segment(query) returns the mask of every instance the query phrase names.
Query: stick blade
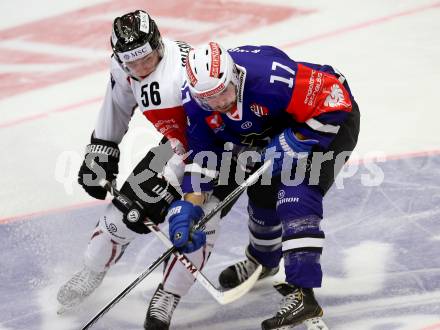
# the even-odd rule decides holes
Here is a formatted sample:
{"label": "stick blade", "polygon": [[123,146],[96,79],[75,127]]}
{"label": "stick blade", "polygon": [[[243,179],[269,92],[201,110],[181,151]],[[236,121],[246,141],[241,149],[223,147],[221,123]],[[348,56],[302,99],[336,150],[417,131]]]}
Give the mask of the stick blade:
{"label": "stick blade", "polygon": [[217,298],[218,302],[223,305],[228,304],[240,298],[252,289],[255,284],[258,280],[262,271],[262,267],[263,266],[259,265],[252,275],[245,281],[238,286],[232,289],[226,291],[222,291]]}

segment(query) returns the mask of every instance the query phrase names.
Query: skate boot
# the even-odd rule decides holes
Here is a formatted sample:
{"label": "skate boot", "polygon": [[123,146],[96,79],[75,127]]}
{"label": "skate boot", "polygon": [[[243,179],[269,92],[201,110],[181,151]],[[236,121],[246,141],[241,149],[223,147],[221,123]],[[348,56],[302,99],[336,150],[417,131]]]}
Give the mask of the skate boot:
{"label": "skate boot", "polygon": [[[319,305],[314,296],[313,289],[302,288],[286,283],[282,283],[275,286],[275,287],[284,297],[280,309],[275,316],[262,322],[262,330],[284,329],[288,329],[305,322],[307,329],[328,329],[320,318],[323,314],[323,310]],[[313,323],[313,328],[308,327]]]}
{"label": "skate boot", "polygon": [[[221,272],[218,279],[220,284],[223,288],[231,289],[239,285],[249,278],[253,273],[259,265],[258,261],[249,254],[246,249],[247,259],[239,262],[235,264],[228,267]],[[259,280],[274,275],[279,271],[279,267],[271,268],[263,267],[262,273],[260,275]]]}
{"label": "skate boot", "polygon": [[84,266],[82,270],[73,275],[74,276],[61,287],[58,292],[57,297],[58,302],[65,308],[71,308],[79,304],[97,288],[101,283],[106,273],[107,272],[95,272]]}
{"label": "skate boot", "polygon": [[180,296],[173,294],[163,290],[163,285],[160,283],[151,300],[147,313],[146,318],[144,324],[144,329],[149,330],[168,330],[170,325],[172,315],[176,307],[180,300]]}

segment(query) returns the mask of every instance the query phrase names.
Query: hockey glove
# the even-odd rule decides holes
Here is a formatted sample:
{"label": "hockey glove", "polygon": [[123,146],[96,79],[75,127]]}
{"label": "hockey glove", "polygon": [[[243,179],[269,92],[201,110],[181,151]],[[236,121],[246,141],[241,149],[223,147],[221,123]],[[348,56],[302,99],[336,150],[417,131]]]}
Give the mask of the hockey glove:
{"label": "hockey glove", "polygon": [[[148,228],[144,224],[144,220],[149,220],[156,224],[162,223],[164,220],[171,203],[176,200],[180,200],[181,196],[176,189],[161,176],[155,174],[139,185],[139,189],[141,189],[143,193],[138,193],[133,202],[123,195],[121,195],[113,199],[113,203],[123,214],[123,221],[128,228],[139,234],[146,234],[150,232]],[[129,196],[136,194],[132,189],[127,189],[127,181],[122,188],[121,191],[127,190]],[[133,182],[128,183],[132,188]]]}
{"label": "hockey glove", "polygon": [[106,189],[101,187],[99,184],[100,180],[104,178],[112,183],[118,173],[118,165],[120,152],[117,143],[94,138],[92,134],[91,143],[86,148],[85,158],[80,168],[78,175],[78,182],[89,195],[97,199],[105,199],[107,193]]}
{"label": "hockey glove", "polygon": [[[272,138],[263,153],[263,160],[273,159],[273,166],[272,175],[276,176],[280,174],[283,168],[283,164],[290,165],[286,170],[291,170],[292,166],[295,166],[298,159],[308,157],[314,145],[319,141],[310,139],[306,140],[302,140],[298,139],[290,128],[286,128],[282,133]],[[289,162],[285,161],[289,158]]]}
{"label": "hockey glove", "polygon": [[187,201],[179,200],[180,201],[173,202],[168,212],[169,222],[169,236],[174,246],[184,253],[190,253],[195,251],[202,247],[206,242],[206,235],[202,230],[192,231],[193,224],[197,223],[204,214],[202,208]]}

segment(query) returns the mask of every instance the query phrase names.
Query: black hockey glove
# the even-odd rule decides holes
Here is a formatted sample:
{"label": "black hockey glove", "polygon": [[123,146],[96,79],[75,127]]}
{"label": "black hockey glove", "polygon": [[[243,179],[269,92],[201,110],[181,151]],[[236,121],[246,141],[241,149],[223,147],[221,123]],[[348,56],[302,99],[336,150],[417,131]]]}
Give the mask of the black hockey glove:
{"label": "black hockey glove", "polygon": [[104,178],[112,183],[118,173],[118,165],[120,152],[117,143],[94,138],[92,134],[91,143],[86,148],[85,158],[80,168],[78,175],[78,182],[89,195],[97,199],[105,199],[107,191],[99,185],[99,181]]}
{"label": "black hockey glove", "polygon": [[[113,203],[123,214],[123,221],[128,228],[140,234],[146,234],[150,232],[148,228],[142,223],[147,219],[156,224],[162,223],[165,219],[166,214],[169,207],[172,202],[181,198],[181,196],[174,187],[165,180],[161,175],[151,172],[152,176],[147,179],[143,182],[139,184],[135,182],[126,182],[121,190],[122,196],[113,199]],[[136,195],[133,201],[124,196],[124,189],[130,195]],[[130,189],[125,185],[130,185]]]}

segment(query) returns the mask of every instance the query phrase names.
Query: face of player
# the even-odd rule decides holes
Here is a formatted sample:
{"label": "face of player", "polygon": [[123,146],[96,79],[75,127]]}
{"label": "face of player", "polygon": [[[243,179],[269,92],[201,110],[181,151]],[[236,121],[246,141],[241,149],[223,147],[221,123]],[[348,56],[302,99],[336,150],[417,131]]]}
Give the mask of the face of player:
{"label": "face of player", "polygon": [[144,78],[151,74],[155,70],[161,59],[158,50],[155,50],[146,56],[131,62],[126,62],[125,64],[132,74],[136,76]]}
{"label": "face of player", "polygon": [[221,113],[226,113],[232,110],[237,100],[236,89],[235,85],[233,83],[229,83],[226,89],[222,91],[222,92],[209,98],[205,98],[201,101],[212,111],[217,111]]}

